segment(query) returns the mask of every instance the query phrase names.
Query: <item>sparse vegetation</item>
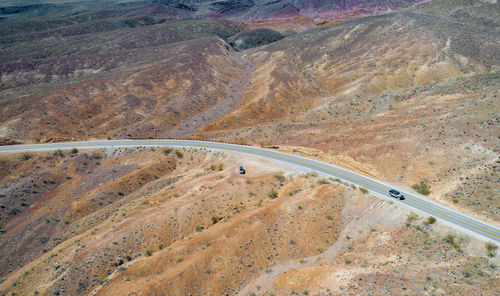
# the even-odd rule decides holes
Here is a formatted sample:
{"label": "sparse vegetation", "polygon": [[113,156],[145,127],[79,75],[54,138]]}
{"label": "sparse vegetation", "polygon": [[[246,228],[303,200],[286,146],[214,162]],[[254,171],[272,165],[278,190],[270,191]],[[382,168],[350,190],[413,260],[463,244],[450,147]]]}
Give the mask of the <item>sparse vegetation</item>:
{"label": "sparse vegetation", "polygon": [[33,154],[25,152],[26,153],[22,153],[19,158],[22,161],[26,161],[32,158],[33,158]]}
{"label": "sparse vegetation", "polygon": [[38,236],[38,240],[40,243],[44,243],[48,241],[48,237],[46,236],[40,236],[39,238]]}
{"label": "sparse vegetation", "polygon": [[462,247],[461,247],[458,239],[455,234],[450,233],[448,233],[444,236],[443,241],[451,245],[457,252],[462,253],[463,251]]}
{"label": "sparse vegetation", "polygon": [[212,224],[215,224],[221,220],[221,218],[217,215],[212,215],[211,220]]}
{"label": "sparse vegetation", "polygon": [[321,185],[324,184],[328,184],[330,183],[327,179],[323,178],[317,181],[317,183]]}
{"label": "sparse vegetation", "polygon": [[422,182],[423,183],[417,184],[415,184],[411,186],[413,190],[414,189],[417,192],[424,195],[429,195],[430,193],[430,186]]}
{"label": "sparse vegetation", "polygon": [[[412,5],[416,1],[381,4],[358,2],[335,9],[333,20],[313,6],[307,13],[323,15],[325,25],[354,18],[358,19],[295,35],[314,26],[315,15],[288,19],[290,7],[278,2],[259,9],[257,1],[252,9],[258,19],[265,19],[268,7],[280,10],[275,25],[288,35],[283,41],[237,54],[230,38],[262,24],[252,22],[246,27],[248,5],[226,1],[180,5],[173,1],[100,1],[64,5],[39,3],[27,11],[10,14],[6,6],[0,14],[2,49],[2,141],[53,142],[90,139],[175,138],[256,143],[351,168],[362,173],[401,184],[424,181],[430,194],[445,193],[443,199],[498,222],[500,215],[495,182],[498,178],[498,81],[495,35],[498,12],[486,1],[434,1],[375,18],[370,15]],[[473,254],[457,253],[467,239],[456,234],[447,239],[429,216],[409,217],[404,228],[398,227],[405,211],[395,199],[380,202],[365,198],[368,190],[334,178],[307,178],[290,173],[273,177],[272,166],[248,162],[250,175],[240,176],[235,168],[246,160],[218,151],[141,146],[98,150],[103,159],[99,162],[87,147],[78,153],[36,152],[30,160],[19,160],[20,153],[0,159],[0,216],[3,228],[0,266],[2,290],[9,295],[55,294],[87,295],[97,288],[102,295],[130,288],[137,294],[225,294],[276,295],[293,294],[315,295],[408,294],[491,295],[497,291],[498,268],[485,256],[492,247],[476,243]],[[209,10],[216,20],[196,16]],[[462,178],[450,192],[443,189]],[[48,239],[43,245],[37,238],[45,235]]]}
{"label": "sparse vegetation", "polygon": [[434,224],[436,222],[436,218],[432,216],[429,216],[427,219],[427,224]]}
{"label": "sparse vegetation", "polygon": [[280,182],[283,183],[281,182],[285,182],[286,178],[284,177],[283,172],[279,172],[275,174],[274,173],[274,178]]}
{"label": "sparse vegetation", "polygon": [[72,148],[70,151],[71,154],[77,154],[78,153],[78,149],[76,148]]}
{"label": "sparse vegetation", "polygon": [[175,154],[178,158],[183,158],[183,156],[184,156],[182,152],[178,150],[177,151],[176,149]]}
{"label": "sparse vegetation", "polygon": [[274,199],[278,197],[278,192],[274,190],[270,191],[267,195],[270,199]]}
{"label": "sparse vegetation", "polygon": [[64,155],[63,151],[60,149],[59,149],[54,152],[54,156],[63,157]]}
{"label": "sparse vegetation", "polygon": [[486,242],[485,245],[485,247],[487,254],[488,257],[494,257],[496,256],[496,252],[498,248],[499,247],[495,244],[490,242]]}

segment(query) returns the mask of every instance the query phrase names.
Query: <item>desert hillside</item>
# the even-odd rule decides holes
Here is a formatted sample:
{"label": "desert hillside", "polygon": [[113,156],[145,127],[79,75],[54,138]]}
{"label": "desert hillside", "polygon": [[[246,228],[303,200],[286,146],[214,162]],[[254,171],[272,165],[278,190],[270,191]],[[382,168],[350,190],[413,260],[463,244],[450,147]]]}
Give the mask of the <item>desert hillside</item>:
{"label": "desert hillside", "polygon": [[[278,0],[274,1],[156,0],[0,0],[0,145],[115,139],[194,139],[266,147],[335,164],[410,192],[416,192],[500,228],[500,4],[495,0],[355,0]],[[458,231],[431,217],[418,216],[396,202],[380,199],[351,184],[248,155],[208,150],[139,147],[0,154],[0,295],[480,295],[497,295],[500,282],[498,246]],[[248,171],[244,176],[237,172],[240,164]]]}
{"label": "desert hillside", "polygon": [[[280,166],[262,159],[242,155],[200,150],[138,148],[9,155],[2,155],[1,224],[1,293],[8,295],[112,295],[141,294],[172,295],[237,293],[242,294],[285,295],[296,293],[356,295],[384,291],[394,294],[409,293],[493,293],[499,283],[499,271],[494,262],[489,260],[482,242],[410,213],[391,202],[376,199],[349,184]],[[248,174],[240,175],[236,169],[244,163]]]}

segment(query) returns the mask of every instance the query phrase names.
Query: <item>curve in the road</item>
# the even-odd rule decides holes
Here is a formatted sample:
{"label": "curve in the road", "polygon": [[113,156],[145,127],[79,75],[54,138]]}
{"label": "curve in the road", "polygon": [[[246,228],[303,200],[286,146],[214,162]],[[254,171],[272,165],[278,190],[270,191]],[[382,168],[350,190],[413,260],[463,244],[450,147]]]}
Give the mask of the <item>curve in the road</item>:
{"label": "curve in the road", "polygon": [[[183,140],[110,140],[108,141],[92,141],[26,145],[0,146],[0,152],[17,152],[80,148],[80,149],[147,146],[165,146],[199,148],[216,149],[244,153],[261,156],[301,167],[344,180],[363,187],[380,196],[388,197],[388,190],[394,187],[384,183],[337,166],[332,165],[319,161],[281,152],[256,147],[214,142]],[[449,224],[467,231],[478,236],[485,238],[499,244],[500,242],[500,229],[446,207],[422,196],[400,190],[398,190],[404,193],[406,199],[397,202],[425,214],[431,215]]]}

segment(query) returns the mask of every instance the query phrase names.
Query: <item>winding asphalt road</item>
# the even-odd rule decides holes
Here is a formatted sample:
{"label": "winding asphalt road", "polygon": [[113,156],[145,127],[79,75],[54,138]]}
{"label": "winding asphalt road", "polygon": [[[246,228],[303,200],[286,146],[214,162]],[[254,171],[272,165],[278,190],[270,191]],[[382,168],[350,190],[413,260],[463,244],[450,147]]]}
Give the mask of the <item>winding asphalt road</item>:
{"label": "winding asphalt road", "polygon": [[202,148],[237,152],[255,155],[279,161],[309,171],[315,171],[323,175],[338,178],[364,188],[381,197],[388,199],[393,199],[395,203],[398,203],[424,215],[433,216],[441,221],[493,242],[500,244],[500,229],[494,227],[485,223],[439,204],[423,196],[400,190],[405,196],[404,200],[389,198],[388,189],[395,188],[381,182],[337,166],[314,160],[294,155],[271,150],[248,146],[213,142],[182,140],[109,140],[105,141],[68,142],[60,143],[4,146],[0,146],[0,153],[13,152],[41,151],[78,148],[80,149],[147,146],[163,146],[193,148]]}

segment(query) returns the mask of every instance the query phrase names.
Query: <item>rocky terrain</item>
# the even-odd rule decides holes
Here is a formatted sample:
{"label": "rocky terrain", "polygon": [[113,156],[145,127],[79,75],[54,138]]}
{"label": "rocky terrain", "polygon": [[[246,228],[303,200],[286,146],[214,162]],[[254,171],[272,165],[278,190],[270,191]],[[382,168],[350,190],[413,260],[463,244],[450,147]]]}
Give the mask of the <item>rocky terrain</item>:
{"label": "rocky terrain", "polygon": [[[499,4],[495,1],[463,0],[403,1],[170,1],[0,0],[0,143],[4,145],[98,139],[151,138],[189,138],[268,147],[329,162],[421,194],[500,227],[500,203]],[[169,295],[224,294],[259,295],[376,295],[381,293],[399,295],[496,295],[500,283],[496,250],[476,239],[381,200],[341,182],[279,166],[257,158],[200,150],[175,150],[138,147],[133,149],[70,151],[0,155],[0,295]],[[236,168],[243,163],[249,174],[240,176]]]}
{"label": "rocky terrain", "polygon": [[[203,150],[178,150],[137,147],[91,151],[57,151],[48,153],[1,155],[1,182],[0,293],[7,295],[51,295],[198,294],[241,294],[284,295],[295,294],[328,295],[337,294],[354,295],[385,292],[393,294],[462,293],[493,295],[499,283],[498,257],[490,260],[483,242],[453,231],[441,224],[407,212],[392,202],[373,198],[347,183],[285,168],[258,158]],[[247,175],[239,175],[236,167],[245,163]]]}

